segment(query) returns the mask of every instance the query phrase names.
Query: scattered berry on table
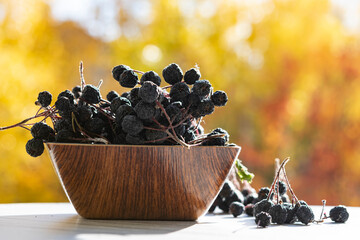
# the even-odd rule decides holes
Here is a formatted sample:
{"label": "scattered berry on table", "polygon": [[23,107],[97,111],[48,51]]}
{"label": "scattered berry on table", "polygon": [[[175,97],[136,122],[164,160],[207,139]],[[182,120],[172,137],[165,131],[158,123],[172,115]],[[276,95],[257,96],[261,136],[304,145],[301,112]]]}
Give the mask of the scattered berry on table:
{"label": "scattered berry on table", "polygon": [[230,204],[229,209],[230,213],[235,217],[239,216],[240,215],[244,212],[245,207],[244,206],[241,202],[235,201]]}
{"label": "scattered berry on table", "polygon": [[349,214],[346,207],[342,205],[340,205],[335,207],[330,210],[329,215],[332,221],[339,223],[344,223],[348,220],[349,216]]}
{"label": "scattered berry on table", "polygon": [[258,227],[262,227],[264,228],[270,225],[271,221],[271,215],[269,213],[265,212],[262,212],[258,213],[255,217],[255,223],[256,223]]}

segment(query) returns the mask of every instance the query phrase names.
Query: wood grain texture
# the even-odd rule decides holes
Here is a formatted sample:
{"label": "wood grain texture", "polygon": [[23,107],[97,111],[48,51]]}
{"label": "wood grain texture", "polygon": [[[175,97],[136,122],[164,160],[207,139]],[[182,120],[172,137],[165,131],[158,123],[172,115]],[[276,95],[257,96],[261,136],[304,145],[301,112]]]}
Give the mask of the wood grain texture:
{"label": "wood grain texture", "polygon": [[66,193],[79,215],[85,218],[96,219],[146,219],[169,220],[195,220],[206,212],[222,186],[236,158],[240,152],[240,147],[228,147],[206,146],[193,147],[189,149],[179,146],[147,146],[113,145],[66,144],[46,143],[47,148],[54,166]]}

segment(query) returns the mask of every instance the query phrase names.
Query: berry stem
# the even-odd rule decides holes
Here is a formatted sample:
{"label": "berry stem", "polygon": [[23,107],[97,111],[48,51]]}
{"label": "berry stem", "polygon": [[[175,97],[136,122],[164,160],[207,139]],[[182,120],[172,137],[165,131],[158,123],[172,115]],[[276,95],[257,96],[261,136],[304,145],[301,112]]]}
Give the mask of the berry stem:
{"label": "berry stem", "polygon": [[279,177],[280,173],[281,170],[290,159],[290,157],[286,157],[288,158],[285,158],[283,162],[281,164],[274,179],[269,192],[267,198],[267,200],[269,200],[271,195],[274,190],[276,184]]}
{"label": "berry stem", "polygon": [[133,68],[133,71],[140,74],[144,74],[144,72],[138,70],[134,70]]}
{"label": "berry stem", "polygon": [[[279,169],[283,168],[282,169],[284,176],[286,182],[290,192],[292,196],[292,199],[295,199],[295,202],[298,203],[299,201],[294,192],[292,188],[291,187],[289,180],[286,173],[285,168],[279,167],[281,168]],[[292,202],[293,204],[293,201]]]}
{"label": "berry stem", "polygon": [[81,90],[82,92],[84,88],[86,84],[85,85],[85,81],[83,73],[83,63],[84,62],[80,61],[79,68],[80,75],[81,85]]}

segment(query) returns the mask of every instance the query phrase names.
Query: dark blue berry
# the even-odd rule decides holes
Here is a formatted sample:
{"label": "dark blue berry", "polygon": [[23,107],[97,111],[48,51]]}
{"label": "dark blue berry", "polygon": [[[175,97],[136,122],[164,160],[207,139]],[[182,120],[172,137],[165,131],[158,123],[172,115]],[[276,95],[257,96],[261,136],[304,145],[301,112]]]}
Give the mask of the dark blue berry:
{"label": "dark blue berry", "polygon": [[33,157],[37,157],[41,155],[44,151],[44,145],[42,140],[38,138],[34,138],[30,140],[26,143],[26,151],[29,155]]}
{"label": "dark blue berry", "polygon": [[212,114],[214,111],[214,105],[212,101],[207,99],[200,102],[197,107],[196,110],[192,113],[193,117],[197,118]]}
{"label": "dark blue berry", "polygon": [[262,200],[267,198],[270,191],[270,188],[266,187],[262,187],[258,192],[258,199],[261,200]]}
{"label": "dark blue berry", "polygon": [[37,138],[46,141],[54,141],[55,133],[55,132],[50,126],[45,123],[41,122],[38,122],[34,124],[31,129],[31,133],[34,138]]}
{"label": "dark blue berry", "polygon": [[265,212],[261,212],[255,215],[255,224],[256,222],[257,226],[262,227],[266,227],[270,225],[271,221],[271,215],[269,213]]}
{"label": "dark blue berry", "polygon": [[151,142],[151,144],[161,144],[166,140],[165,138],[167,137],[167,133],[163,131],[152,130],[146,129],[145,134],[146,140]]}
{"label": "dark blue berry", "polygon": [[247,204],[245,207],[245,213],[249,216],[254,216],[253,212],[255,211],[253,211],[254,205],[255,204]]}
{"label": "dark blue berry", "polygon": [[337,223],[344,223],[348,220],[349,216],[349,214],[345,206],[341,205],[335,207],[330,210],[329,215],[332,221],[336,222]]}
{"label": "dark blue berry", "polygon": [[186,83],[182,82],[177,82],[179,83],[174,84],[171,89],[170,91],[170,95],[171,101],[179,101],[184,102],[187,97],[188,97],[190,93],[190,89]]}
{"label": "dark blue berry", "polygon": [[155,116],[156,110],[154,104],[143,101],[140,101],[134,108],[135,111],[138,118],[145,120],[146,119],[151,119]]}
{"label": "dark blue berry", "polygon": [[181,69],[177,64],[173,63],[164,68],[162,72],[162,74],[164,78],[165,81],[171,85],[173,85],[176,83],[181,82],[181,81],[183,77],[183,73]]}
{"label": "dark blue berry", "polygon": [[92,104],[96,104],[100,102],[101,98],[101,96],[100,92],[98,88],[92,85],[86,85],[83,90],[82,92],[81,99],[88,103]]}
{"label": "dark blue berry", "polygon": [[55,138],[57,143],[58,142],[67,143],[74,142],[75,134],[72,130],[63,129],[61,130],[57,133]]}
{"label": "dark blue berry", "polygon": [[137,117],[133,115],[128,115],[124,117],[121,125],[123,130],[123,131],[134,136],[140,133],[143,129],[143,124],[141,120]]}
{"label": "dark blue berry", "polygon": [[139,135],[132,135],[128,133],[126,136],[126,142],[129,144],[135,145],[139,145],[144,144],[145,141],[143,137]]}
{"label": "dark blue berry", "polygon": [[75,86],[72,90],[72,92],[75,98],[78,99],[80,97],[81,93],[81,87],[79,86]]}
{"label": "dark blue berry", "polygon": [[116,121],[117,123],[121,123],[124,117],[128,115],[134,115],[136,114],[133,108],[130,106],[126,104],[125,105],[121,105],[117,110],[116,113],[115,117],[116,115]]}
{"label": "dark blue berry", "polygon": [[147,81],[143,83],[139,90],[138,95],[142,100],[148,103],[152,103],[156,101],[154,100],[157,100],[160,94],[160,89],[157,85],[152,82],[148,81]]}
{"label": "dark blue berry", "polygon": [[228,100],[227,94],[223,91],[217,91],[211,95],[211,100],[214,104],[216,106],[225,106]]}
{"label": "dark blue berry", "polygon": [[116,113],[117,110],[120,106],[125,105],[132,106],[132,105],[129,99],[122,97],[116,97],[111,101],[110,108],[113,113]]}
{"label": "dark blue berry", "polygon": [[47,91],[42,91],[44,92],[40,92],[38,96],[38,101],[42,107],[46,107],[50,105],[52,100],[52,95],[51,93]]}
{"label": "dark blue berry", "polygon": [[235,217],[236,217],[242,214],[243,213],[245,208],[243,204],[239,202],[235,201],[230,204],[229,209],[230,213]]}
{"label": "dark blue berry", "polygon": [[196,81],[200,79],[201,75],[200,72],[198,68],[194,68],[187,70],[184,76],[184,80],[187,84],[191,85],[195,83]]}
{"label": "dark blue berry", "polygon": [[132,88],[136,86],[138,82],[138,75],[132,70],[124,70],[120,76],[119,82],[122,87]]}
{"label": "dark blue berry", "polygon": [[85,129],[91,133],[97,134],[97,135],[101,134],[101,133],[105,127],[105,122],[100,118],[96,117],[88,120],[85,124]]}
{"label": "dark blue berry", "polygon": [[117,81],[121,80],[120,79],[120,75],[126,70],[130,70],[132,69],[128,66],[124,65],[119,65],[117,66],[112,69],[112,72],[113,78]]}
{"label": "dark blue berry", "polygon": [[66,90],[62,92],[58,95],[57,99],[59,99],[61,97],[67,97],[72,105],[74,102],[75,97],[73,93],[71,91],[67,90]]}
{"label": "dark blue berry", "polygon": [[258,202],[254,205],[254,215],[256,216],[258,213],[263,212],[269,212],[270,208],[274,205],[271,200],[264,199]]}
{"label": "dark blue berry", "polygon": [[160,77],[156,72],[152,71],[147,71],[149,72],[145,72],[142,76],[140,80],[140,84],[142,85],[143,83],[147,81],[151,81],[152,82],[158,86],[160,86],[161,82],[161,78]]}
{"label": "dark blue berry", "polygon": [[195,82],[191,90],[193,92],[197,95],[202,98],[204,98],[210,94],[212,87],[209,81],[207,80],[199,80]]}
{"label": "dark blue berry", "polygon": [[115,91],[113,90],[109,92],[106,97],[109,102],[111,102],[114,98],[119,97],[121,96]]}
{"label": "dark blue berry", "polygon": [[275,223],[280,224],[284,224],[286,222],[287,216],[287,211],[285,207],[283,205],[279,204],[276,204],[269,209],[269,214],[270,214],[272,218],[272,222]]}
{"label": "dark blue berry", "polygon": [[314,214],[311,208],[307,205],[300,205],[298,209],[296,211],[296,216],[300,222],[301,222],[306,225],[314,220]]}

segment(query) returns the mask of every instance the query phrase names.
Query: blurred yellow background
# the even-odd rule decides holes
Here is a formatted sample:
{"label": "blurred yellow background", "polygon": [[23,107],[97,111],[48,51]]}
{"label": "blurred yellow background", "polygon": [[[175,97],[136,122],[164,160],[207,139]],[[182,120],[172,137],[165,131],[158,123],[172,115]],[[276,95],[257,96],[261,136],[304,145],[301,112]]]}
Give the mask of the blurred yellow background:
{"label": "blurred yellow background", "polygon": [[[111,76],[111,68],[119,64],[125,64],[142,71],[154,70],[160,74],[165,66],[175,61],[185,71],[198,63],[203,78],[210,80],[216,90],[224,90],[228,93],[229,101],[226,107],[217,109],[215,113],[205,118],[205,131],[221,126],[230,133],[230,140],[243,148],[240,157],[251,172],[256,174],[252,187],[270,186],[274,172],[274,158],[291,156],[291,160],[287,166],[288,175],[298,197],[312,204],[320,204],[323,198],[331,204],[360,205],[360,27],[358,18],[360,6],[356,1],[304,0],[245,0],[241,1],[189,0],[177,1],[155,0],[54,1],[0,0],[0,126],[10,125],[34,115],[38,108],[34,104],[40,91],[48,90],[56,97],[58,93],[79,84],[78,66],[81,59],[84,63],[84,74],[87,82],[96,85],[100,79],[104,80],[101,90],[104,97],[109,90],[124,91]],[[66,197],[56,176],[47,153],[35,159],[26,154],[25,142],[32,137],[29,132],[20,128],[0,132],[0,202],[29,202],[66,201]]]}

